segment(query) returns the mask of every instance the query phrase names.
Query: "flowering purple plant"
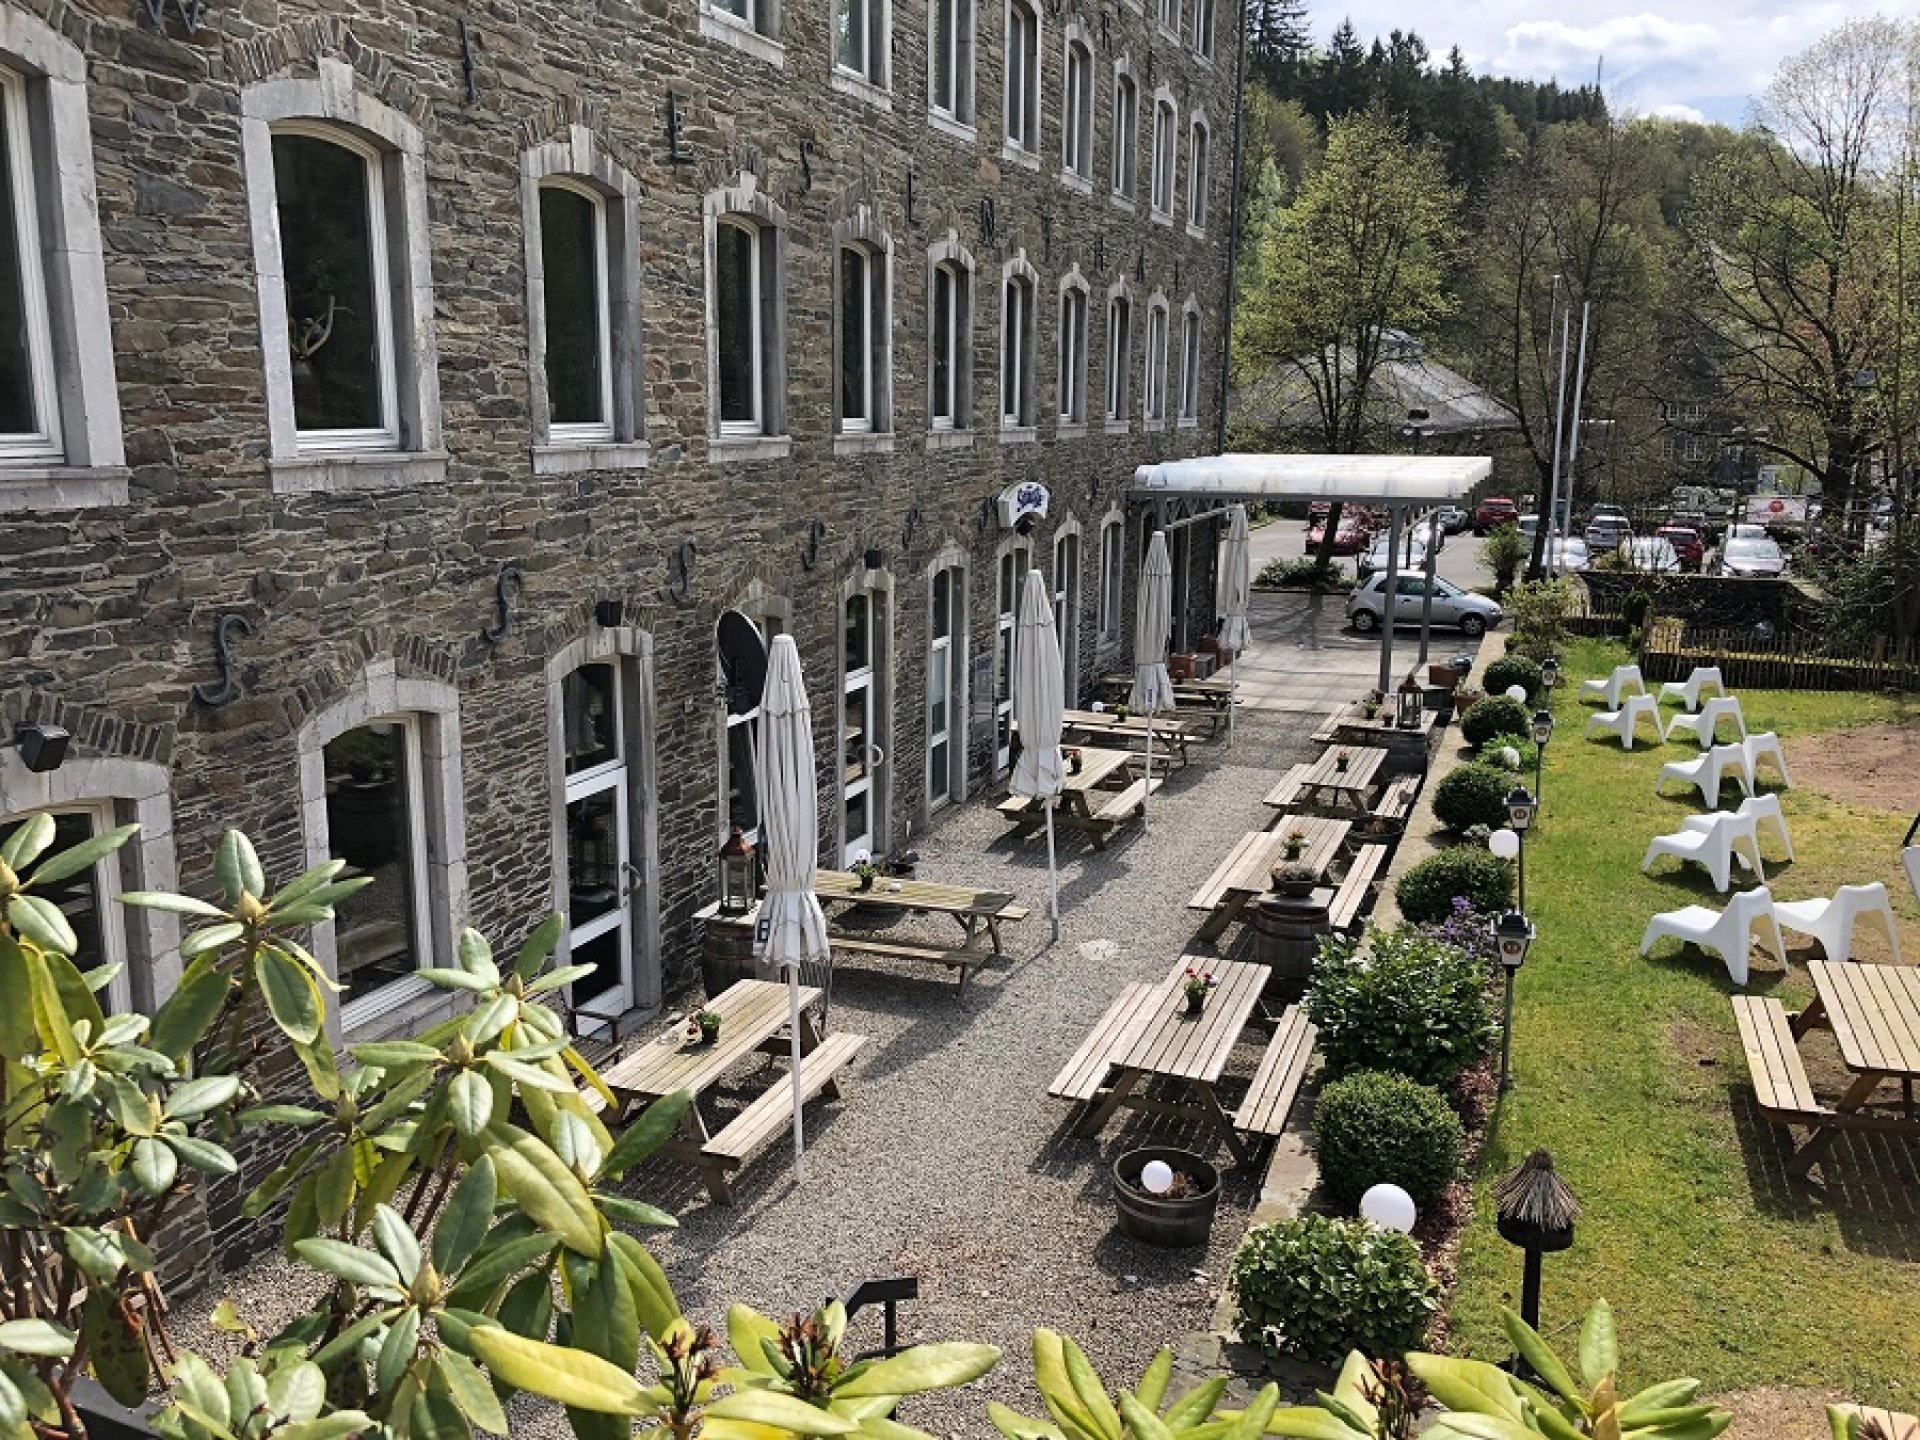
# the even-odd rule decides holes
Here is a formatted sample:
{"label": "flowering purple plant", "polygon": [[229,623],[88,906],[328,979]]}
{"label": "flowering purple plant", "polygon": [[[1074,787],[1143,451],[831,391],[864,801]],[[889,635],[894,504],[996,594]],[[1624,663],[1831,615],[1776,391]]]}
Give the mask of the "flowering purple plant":
{"label": "flowering purple plant", "polygon": [[1443,921],[1425,924],[1419,927],[1423,933],[1440,942],[1457,948],[1485,964],[1492,964],[1497,958],[1497,949],[1491,934],[1491,917],[1475,909],[1467,898],[1455,896],[1452,901],[1451,914]]}

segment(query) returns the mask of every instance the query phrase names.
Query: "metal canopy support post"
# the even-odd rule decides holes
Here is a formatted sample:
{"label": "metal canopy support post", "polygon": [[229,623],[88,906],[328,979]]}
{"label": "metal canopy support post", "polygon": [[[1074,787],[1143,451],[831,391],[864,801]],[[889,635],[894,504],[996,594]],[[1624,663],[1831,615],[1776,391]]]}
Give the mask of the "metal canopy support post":
{"label": "metal canopy support post", "polygon": [[1382,626],[1379,679],[1379,688],[1390,706],[1392,702],[1392,640],[1397,608],[1398,559],[1403,536],[1404,506],[1394,505],[1389,507],[1389,540],[1383,589]]}
{"label": "metal canopy support post", "polygon": [[1439,534],[1438,507],[1430,511],[1427,541],[1427,547],[1424,559],[1424,591],[1422,603],[1418,666],[1424,666],[1428,662],[1431,615]]}

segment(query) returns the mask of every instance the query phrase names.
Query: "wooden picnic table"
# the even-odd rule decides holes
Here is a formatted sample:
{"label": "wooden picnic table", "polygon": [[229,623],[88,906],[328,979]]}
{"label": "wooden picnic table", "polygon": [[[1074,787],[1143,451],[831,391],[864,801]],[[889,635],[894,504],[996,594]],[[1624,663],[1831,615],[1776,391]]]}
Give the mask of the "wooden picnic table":
{"label": "wooden picnic table", "polygon": [[1278,830],[1247,832],[1209,879],[1189,901],[1187,908],[1209,912],[1198,933],[1198,939],[1214,940],[1230,926],[1247,904],[1271,889],[1271,871],[1284,861],[1288,838],[1298,831],[1307,841],[1299,861],[1323,874],[1345,847],[1353,824],[1343,819],[1289,815]]}
{"label": "wooden picnic table", "polygon": [[1003,953],[1000,922],[1025,920],[1030,912],[1010,893],[911,879],[878,879],[872,889],[861,890],[857,877],[850,872],[817,869],[814,890],[823,907],[843,903],[878,903],[949,916],[961,926],[965,948],[976,948],[982,934],[988,942],[985,953],[997,956]]}
{"label": "wooden picnic table", "polygon": [[[1172,680],[1176,700],[1188,701],[1213,708],[1224,709],[1231,701],[1234,683],[1223,673],[1203,679]],[[1110,692],[1131,691],[1136,678],[1131,674],[1116,674],[1103,677],[1102,684]]]}
{"label": "wooden picnic table", "polygon": [[[1257,1007],[1268,976],[1265,967],[1232,961],[1182,956],[1162,984],[1129,986],[1052,1088],[1052,1094],[1089,1100],[1091,1108],[1076,1128],[1077,1134],[1095,1136],[1121,1107],[1200,1120],[1226,1143],[1240,1164],[1250,1163],[1253,1152],[1217,1099],[1216,1086]],[[1211,972],[1217,983],[1200,1014],[1189,1014],[1182,986],[1189,966]],[[1143,1083],[1157,1077],[1173,1081],[1191,1097],[1188,1104],[1157,1099],[1135,1093]]]}
{"label": "wooden picnic table", "polygon": [[[660,1147],[660,1153],[699,1168],[715,1201],[732,1202],[726,1175],[744,1161],[748,1149],[777,1133],[780,1114],[791,1102],[790,1081],[784,1076],[716,1135],[709,1131],[698,1102],[731,1070],[757,1053],[789,1055],[791,1042],[777,1042],[789,1019],[789,989],[783,982],[740,980],[709,1000],[705,1009],[721,1016],[720,1034],[710,1046],[686,1038],[684,1019],[653,1040],[638,1046],[600,1074],[619,1104],[610,1119],[617,1124],[634,1107],[686,1089],[695,1097],[682,1116],[679,1136]],[[835,1074],[864,1043],[864,1037],[846,1035],[823,1041],[807,1008],[822,996],[819,988],[804,986],[799,989],[802,1056],[821,1054],[820,1070],[802,1069],[808,1095],[839,1096]]]}
{"label": "wooden picnic table", "polygon": [[[1370,746],[1332,748],[1304,768],[1294,767],[1262,802],[1279,809],[1297,805],[1319,806],[1341,813],[1364,815],[1368,811],[1374,781],[1387,758],[1387,750]],[[1343,753],[1346,757],[1344,768],[1341,763]]]}
{"label": "wooden picnic table", "polygon": [[[1920,970],[1898,966],[1845,962],[1817,961],[1808,966],[1817,998],[1803,1010],[1793,1028],[1796,1041],[1816,1027],[1831,1029],[1845,1065],[1858,1076],[1835,1107],[1837,1115],[1857,1115],[1885,1080],[1901,1081],[1903,1113],[1914,1134],[1920,1134],[1920,1120],[1914,1113],[1912,1085],[1920,1075]],[[1796,1154],[1795,1169],[1808,1170],[1832,1144],[1837,1126],[1820,1129]]]}
{"label": "wooden picnic table", "polygon": [[1199,728],[1165,712],[1152,717],[1131,715],[1123,720],[1108,712],[1070,710],[1063,712],[1063,733],[1069,745],[1089,743],[1102,748],[1123,748],[1144,754],[1147,740],[1151,736],[1155,755],[1184,767],[1189,761],[1189,743],[1204,738]]}
{"label": "wooden picnic table", "polygon": [[[1128,751],[1081,747],[1081,765],[1078,773],[1069,768],[1055,812],[1055,824],[1087,833],[1096,848],[1103,850],[1110,830],[1141,814],[1149,789],[1147,779],[1134,777],[1133,766],[1136,757]],[[1044,824],[1045,805],[1030,797],[1014,795],[1001,802],[997,809],[1024,834]],[[1156,776],[1151,789],[1158,790],[1163,781]]]}

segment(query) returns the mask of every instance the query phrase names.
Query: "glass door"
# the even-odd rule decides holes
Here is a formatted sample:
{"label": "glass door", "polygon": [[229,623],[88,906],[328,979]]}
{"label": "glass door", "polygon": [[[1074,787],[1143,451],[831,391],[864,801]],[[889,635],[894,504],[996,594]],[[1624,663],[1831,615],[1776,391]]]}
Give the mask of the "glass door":
{"label": "glass door", "polygon": [[998,606],[995,641],[994,713],[995,735],[994,765],[996,774],[1004,774],[1011,768],[1012,716],[1012,681],[1020,589],[1030,562],[1030,549],[1019,546],[1001,557],[998,568]]}
{"label": "glass door", "polygon": [[930,640],[927,679],[927,792],[930,812],[954,801],[955,770],[952,744],[955,658],[954,621],[956,567],[939,570],[932,578]]}
{"label": "glass door", "polygon": [[1075,533],[1059,537],[1055,547],[1054,592],[1055,625],[1063,660],[1063,692],[1068,707],[1076,706],[1079,694],[1078,666],[1080,583],[1080,538]]}
{"label": "glass door", "polygon": [[570,986],[571,1005],[598,1015],[617,1016],[632,1006],[630,899],[640,875],[631,862],[627,809],[628,777],[619,675],[614,664],[598,663],[577,668],[561,682],[569,905],[569,963],[593,966],[593,973]]}
{"label": "glass door", "polygon": [[873,606],[869,594],[854,594],[846,603],[843,696],[841,719],[841,735],[844,817],[843,864],[850,864],[862,854],[874,854],[879,771],[886,757],[877,742]]}

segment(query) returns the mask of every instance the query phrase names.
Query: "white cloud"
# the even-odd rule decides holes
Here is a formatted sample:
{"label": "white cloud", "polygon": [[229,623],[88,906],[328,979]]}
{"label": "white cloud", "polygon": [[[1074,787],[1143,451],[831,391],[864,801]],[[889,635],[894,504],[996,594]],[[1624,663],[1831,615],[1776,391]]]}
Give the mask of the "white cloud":
{"label": "white cloud", "polygon": [[1655,108],[1647,113],[1655,118],[1692,123],[1705,123],[1708,118],[1704,112],[1690,105],[1674,103],[1669,103]]}

